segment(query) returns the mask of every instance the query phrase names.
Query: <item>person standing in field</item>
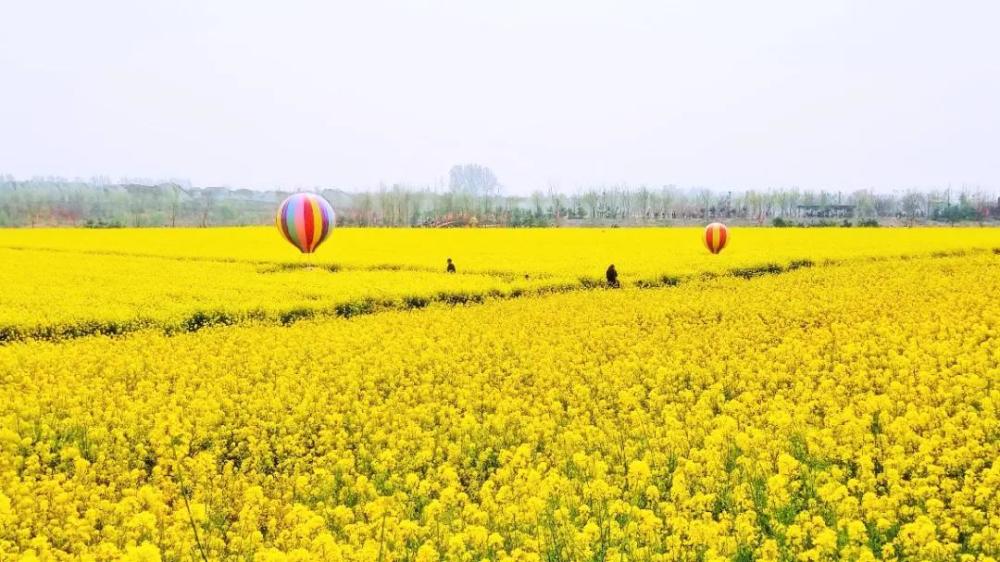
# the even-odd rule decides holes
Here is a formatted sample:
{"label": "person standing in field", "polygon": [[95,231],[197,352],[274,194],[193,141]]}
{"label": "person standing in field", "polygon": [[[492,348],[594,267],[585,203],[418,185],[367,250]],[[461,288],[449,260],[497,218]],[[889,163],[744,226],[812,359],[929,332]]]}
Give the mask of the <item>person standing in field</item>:
{"label": "person standing in field", "polygon": [[619,287],[618,274],[613,263],[608,268],[606,272],[606,277],[609,288],[610,287],[616,288]]}
{"label": "person standing in field", "polygon": [[451,258],[447,258],[447,265],[446,272],[449,273],[456,273],[456,269],[454,264]]}

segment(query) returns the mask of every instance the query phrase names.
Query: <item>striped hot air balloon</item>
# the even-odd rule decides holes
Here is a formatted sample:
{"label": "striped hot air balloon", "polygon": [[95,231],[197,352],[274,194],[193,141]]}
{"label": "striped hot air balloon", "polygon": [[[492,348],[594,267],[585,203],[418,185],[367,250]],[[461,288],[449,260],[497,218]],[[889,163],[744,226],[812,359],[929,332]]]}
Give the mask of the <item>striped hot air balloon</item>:
{"label": "striped hot air balloon", "polygon": [[280,205],[276,218],[276,225],[283,236],[303,253],[313,253],[329,235],[334,227],[335,221],[335,214],[333,208],[322,196],[311,193],[298,193],[290,196]]}
{"label": "striped hot air balloon", "polygon": [[704,237],[704,242],[707,248],[711,253],[716,254],[720,253],[724,248],[728,241],[728,229],[723,223],[715,222],[708,225],[705,230]]}

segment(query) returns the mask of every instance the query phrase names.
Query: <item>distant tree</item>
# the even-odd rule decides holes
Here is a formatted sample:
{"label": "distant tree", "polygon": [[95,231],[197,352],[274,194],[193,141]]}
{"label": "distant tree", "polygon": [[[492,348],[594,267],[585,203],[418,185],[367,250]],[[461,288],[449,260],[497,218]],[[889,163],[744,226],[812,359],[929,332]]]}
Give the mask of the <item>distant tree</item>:
{"label": "distant tree", "polygon": [[901,206],[902,212],[907,220],[908,225],[913,226],[922,209],[925,204],[923,195],[912,191],[904,196],[901,201]]}
{"label": "distant tree", "polygon": [[853,192],[851,199],[855,207],[855,212],[858,218],[865,219],[870,219],[875,217],[877,213],[876,206],[876,199],[872,192],[867,190],[861,190]]}
{"label": "distant tree", "polygon": [[535,219],[540,220],[544,217],[544,202],[545,198],[542,192],[538,190],[534,190],[531,195],[531,201]]}
{"label": "distant tree", "polygon": [[660,195],[660,201],[661,213],[664,219],[671,220],[674,216],[675,210],[674,206],[678,198],[677,188],[673,185],[666,185],[661,188]]}
{"label": "distant tree", "polygon": [[565,197],[559,189],[558,185],[553,182],[549,182],[548,189],[548,197],[553,210],[553,217],[555,226],[560,226],[562,218],[562,210],[565,203]]}
{"label": "distant tree", "polygon": [[375,203],[374,199],[370,193],[365,193],[361,195],[356,208],[358,213],[358,222],[363,226],[369,226],[373,224],[375,211]]}
{"label": "distant tree", "polygon": [[458,212],[467,216],[474,211],[483,212],[489,209],[500,194],[500,184],[495,174],[488,167],[473,163],[453,166],[449,172],[449,188]]}
{"label": "distant tree", "polygon": [[165,198],[168,202],[169,218],[171,227],[176,227],[176,222],[178,214],[182,207],[182,194],[187,194],[177,183],[168,183],[160,187],[166,192]]}
{"label": "distant tree", "polygon": [[199,210],[201,218],[200,223],[201,227],[207,227],[209,224],[209,216],[216,203],[216,194],[214,188],[205,188],[200,191],[199,206]]}
{"label": "distant tree", "polygon": [[635,194],[635,207],[638,214],[638,218],[644,223],[649,219],[649,215],[651,211],[653,199],[652,192],[643,184]]}
{"label": "distant tree", "polygon": [[592,188],[585,191],[581,197],[582,204],[586,209],[586,211],[591,221],[596,222],[598,215],[599,202],[600,198],[596,190]]}
{"label": "distant tree", "polygon": [[706,220],[710,218],[710,211],[712,206],[713,194],[709,189],[702,188],[698,190],[696,196],[699,207],[703,217]]}
{"label": "distant tree", "polygon": [[[968,185],[959,190],[945,189],[909,192],[903,195],[879,194],[873,191],[802,191],[797,188],[721,192],[704,189],[681,190],[671,184],[655,190],[619,184],[592,187],[566,194],[553,183],[527,196],[500,196],[501,187],[485,166],[457,166],[450,178],[432,186],[380,185],[377,190],[351,193],[331,188],[316,189],[335,206],[338,224],[399,226],[462,224],[477,223],[515,226],[560,224],[566,219],[587,219],[595,225],[610,219],[636,225],[647,221],[702,220],[711,217],[748,219],[762,224],[775,218],[803,217],[802,205],[854,204],[857,224],[887,218],[913,223],[919,218],[948,222],[996,220],[1000,214],[1000,203],[996,195]],[[281,191],[259,192],[246,189],[190,188],[180,181],[146,185],[144,180],[128,179],[128,184],[116,184],[103,177],[89,180],[37,177],[22,181],[0,174],[0,226],[100,225],[161,226],[270,224],[277,205],[290,193]]]}
{"label": "distant tree", "polygon": [[496,191],[500,186],[496,176],[488,167],[477,164],[454,165],[449,172],[449,187],[452,191],[469,193],[476,196]]}

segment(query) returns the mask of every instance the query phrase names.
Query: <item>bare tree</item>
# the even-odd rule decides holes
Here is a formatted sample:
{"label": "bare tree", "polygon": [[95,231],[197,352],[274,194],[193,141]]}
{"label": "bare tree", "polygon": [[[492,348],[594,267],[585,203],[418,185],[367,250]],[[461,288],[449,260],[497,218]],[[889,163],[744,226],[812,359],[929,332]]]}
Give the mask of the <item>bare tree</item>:
{"label": "bare tree", "polygon": [[661,188],[660,197],[661,212],[663,217],[668,220],[674,218],[674,204],[678,197],[676,186],[672,185],[668,185]]}
{"label": "bare tree", "polygon": [[645,223],[648,221],[652,206],[652,194],[648,188],[643,184],[636,193],[635,196],[635,205],[642,222]]}
{"label": "bare tree", "polygon": [[914,226],[916,219],[920,214],[925,205],[924,196],[921,194],[911,191],[904,196],[901,201],[901,208],[909,226]]}
{"label": "bare tree", "polygon": [[488,167],[478,164],[453,165],[449,173],[449,188],[457,201],[461,213],[466,216],[474,210],[481,212],[489,209],[494,199],[500,195],[500,184],[495,174]]}
{"label": "bare tree", "polygon": [[581,197],[581,201],[587,211],[588,215],[592,222],[596,222],[598,217],[599,197],[598,193],[592,188],[584,192]]}
{"label": "bare tree", "polygon": [[179,185],[175,183],[170,183],[163,187],[168,190],[168,194],[170,223],[170,227],[176,227],[177,216],[181,208],[182,194],[187,195],[186,191]]}
{"label": "bare tree", "polygon": [[210,214],[215,205],[216,199],[216,195],[213,188],[206,188],[201,190],[200,195],[201,227],[207,227]]}
{"label": "bare tree", "polygon": [[531,200],[535,215],[536,218],[542,218],[544,214],[544,209],[543,207],[545,198],[542,192],[538,190],[534,190],[531,195]]}
{"label": "bare tree", "polygon": [[700,207],[700,211],[702,214],[703,219],[708,220],[710,215],[713,197],[711,190],[703,188],[697,191],[696,195],[696,199]]}
{"label": "bare tree", "polygon": [[554,182],[549,182],[548,189],[548,195],[553,211],[554,224],[560,227],[562,220],[562,209],[564,205],[565,197]]}

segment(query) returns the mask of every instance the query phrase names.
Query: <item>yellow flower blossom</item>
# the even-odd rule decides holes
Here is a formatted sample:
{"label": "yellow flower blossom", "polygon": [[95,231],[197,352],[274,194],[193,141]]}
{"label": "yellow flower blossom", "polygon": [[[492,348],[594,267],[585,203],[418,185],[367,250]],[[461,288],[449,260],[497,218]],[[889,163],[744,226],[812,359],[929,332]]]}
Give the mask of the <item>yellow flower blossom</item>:
{"label": "yellow flower blossom", "polygon": [[[67,299],[32,294],[41,277],[2,269],[0,316],[53,330],[65,323],[103,321],[93,305],[108,297],[110,317],[152,319],[151,329],[62,340],[31,337],[0,344],[0,560],[322,560],[338,562],[742,559],[984,560],[1000,550],[1000,442],[1000,344],[1000,256],[987,250],[997,234],[975,230],[889,231],[867,238],[810,230],[784,248],[748,250],[734,233],[732,253],[703,259],[680,253],[676,266],[691,276],[677,287],[561,292],[471,306],[394,310],[349,319],[318,317],[288,326],[265,315],[249,323],[165,334],[162,324],[189,317],[194,302],[231,305],[241,290],[253,308],[279,297],[283,283],[255,279],[281,260],[255,229],[197,233],[139,233],[148,248],[117,233],[0,233],[0,254],[81,280],[94,265],[123,267],[92,274],[93,287],[67,288]],[[607,234],[596,230],[570,234],[535,231],[481,235],[373,233],[381,243],[405,239],[413,254],[394,262],[387,248],[334,252],[318,261],[345,264],[342,272],[288,269],[285,284],[302,281],[318,300],[289,288],[291,298],[331,307],[341,295],[373,295],[362,279],[383,277],[395,298],[439,289],[437,281],[475,292],[499,283],[516,290],[511,273],[529,257],[501,255],[505,235],[524,241],[523,254],[552,262],[529,269],[535,289],[584,276],[584,249],[552,254],[552,241],[592,241],[595,252],[613,240],[633,240],[623,264],[657,255],[642,272],[652,276],[673,271],[661,244],[680,235],[641,231]],[[433,256],[453,240],[498,259],[468,259],[470,275],[425,282]],[[813,258],[814,266],[748,279],[716,273],[761,262]],[[262,241],[262,261],[220,247],[238,240]],[[237,276],[178,289],[175,284],[227,270]],[[747,231],[746,241],[779,241],[778,234]],[[42,299],[51,310],[35,317],[23,308]],[[145,287],[119,278],[170,261],[138,278]],[[902,248],[868,248],[862,241],[901,242]],[[388,271],[375,268],[388,262],[413,268]],[[97,241],[108,244],[104,255],[89,254]],[[926,255],[965,247],[966,255]]]}

